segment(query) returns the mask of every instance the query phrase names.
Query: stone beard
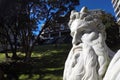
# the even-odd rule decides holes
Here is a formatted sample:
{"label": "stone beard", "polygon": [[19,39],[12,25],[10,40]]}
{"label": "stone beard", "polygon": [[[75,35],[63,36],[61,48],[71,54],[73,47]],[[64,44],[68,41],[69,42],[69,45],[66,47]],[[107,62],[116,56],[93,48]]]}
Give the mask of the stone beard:
{"label": "stone beard", "polygon": [[72,11],[71,14],[69,24],[71,32],[71,35],[73,38],[72,42],[73,46],[71,50],[65,63],[64,73],[63,78],[63,80],[103,80],[105,74],[110,61],[110,56],[114,54],[107,46],[105,42],[106,36],[105,31],[105,27],[102,23],[101,19],[100,18],[102,14],[102,11],[98,10],[94,11],[89,11],[84,7],[83,7],[80,12],[78,12]]}

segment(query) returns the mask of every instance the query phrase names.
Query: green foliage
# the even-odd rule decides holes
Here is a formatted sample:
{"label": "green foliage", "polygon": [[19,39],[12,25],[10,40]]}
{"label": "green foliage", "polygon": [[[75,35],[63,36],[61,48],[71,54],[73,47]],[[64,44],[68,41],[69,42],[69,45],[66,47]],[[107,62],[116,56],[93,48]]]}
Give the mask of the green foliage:
{"label": "green foliage", "polygon": [[[3,4],[0,8],[1,13],[0,14],[0,33],[1,41],[5,41],[5,42],[1,42],[1,44],[6,42],[6,50],[7,50],[7,46],[10,45],[9,49],[12,51],[13,55],[13,56],[17,56],[16,53],[16,52],[18,49],[18,47],[22,48],[18,50],[20,50],[25,53],[26,53],[26,59],[30,58],[31,56],[32,51],[43,30],[44,29],[47,27],[52,27],[50,26],[51,24],[53,28],[53,23],[59,21],[59,22],[63,20],[63,17],[61,20],[60,18],[66,15],[68,14],[66,13],[70,13],[71,10],[74,9],[75,5],[77,5],[79,4],[79,0],[74,0],[76,1],[71,0],[67,0],[63,1],[59,0],[12,0],[8,2],[6,0],[1,2],[4,2],[4,6]],[[39,25],[39,26],[36,25],[41,24],[43,23],[44,25],[43,26]],[[38,35],[35,34],[36,30],[38,34]],[[38,28],[42,27],[42,29],[41,30]],[[19,42],[19,47],[18,45]],[[40,23],[41,21],[42,23]],[[4,43],[3,45],[5,45]],[[7,53],[7,51],[5,52]],[[5,6],[6,5],[8,6]]]}
{"label": "green foliage", "polygon": [[[10,72],[10,75],[13,75],[12,80],[17,75],[18,80],[62,80],[63,70],[65,61],[69,52],[71,47],[73,47],[69,44],[62,44],[57,46],[53,45],[49,45],[35,46],[35,47],[32,54],[32,59],[28,62],[24,62],[22,59],[18,61],[14,61],[13,59],[13,61],[5,62],[0,63],[0,67],[1,66],[3,71],[4,71],[5,76],[5,80],[6,80],[6,79]],[[10,79],[11,78],[7,79],[10,80]],[[2,55],[1,53],[0,55]],[[17,80],[16,78],[15,80]]]}
{"label": "green foliage", "polygon": [[116,44],[117,42],[118,44],[119,38],[119,26],[116,22],[116,20],[111,14],[105,13],[102,15],[102,21],[105,26],[106,30],[107,37],[106,42],[108,46],[112,46]]}

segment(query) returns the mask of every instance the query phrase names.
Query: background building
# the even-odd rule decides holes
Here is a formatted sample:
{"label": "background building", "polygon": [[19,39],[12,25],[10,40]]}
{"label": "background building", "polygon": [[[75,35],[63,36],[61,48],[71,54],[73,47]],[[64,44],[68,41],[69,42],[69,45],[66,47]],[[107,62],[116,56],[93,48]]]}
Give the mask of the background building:
{"label": "background building", "polygon": [[70,44],[72,39],[70,35],[70,30],[67,24],[62,24],[56,23],[58,24],[54,25],[54,27],[51,27],[51,24],[50,27],[45,28],[41,34],[40,37],[44,40],[43,44],[46,43],[44,44],[48,44],[61,43],[69,43],[70,41]]}
{"label": "background building", "polygon": [[112,0],[112,4],[113,4],[114,11],[116,14],[118,24],[120,25],[120,0]]}

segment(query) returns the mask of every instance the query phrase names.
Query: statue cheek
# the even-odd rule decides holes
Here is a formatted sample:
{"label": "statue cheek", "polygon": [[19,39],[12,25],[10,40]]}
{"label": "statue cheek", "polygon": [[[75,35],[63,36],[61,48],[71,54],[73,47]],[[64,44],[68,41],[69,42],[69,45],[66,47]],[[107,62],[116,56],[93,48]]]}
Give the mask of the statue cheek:
{"label": "statue cheek", "polygon": [[94,32],[90,32],[92,33],[87,34],[89,33],[84,34],[81,39],[83,43],[84,42],[91,42],[99,37],[98,36],[95,32]]}
{"label": "statue cheek", "polygon": [[91,41],[92,41],[98,38],[98,34],[94,33],[96,32],[91,32],[89,36],[88,36],[90,40]]}
{"label": "statue cheek", "polygon": [[89,41],[88,38],[89,34],[84,34],[81,39],[82,42],[85,43],[83,42],[88,42]]}

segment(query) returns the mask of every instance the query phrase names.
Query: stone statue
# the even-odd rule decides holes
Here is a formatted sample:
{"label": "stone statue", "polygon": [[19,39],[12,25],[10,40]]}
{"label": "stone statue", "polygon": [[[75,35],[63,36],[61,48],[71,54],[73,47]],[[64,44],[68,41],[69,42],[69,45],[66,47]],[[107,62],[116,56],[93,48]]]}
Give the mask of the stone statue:
{"label": "stone statue", "polygon": [[[89,10],[85,7],[83,7],[80,12],[72,11],[71,13],[70,20],[68,24],[70,26],[71,34],[71,35],[73,38],[72,42],[73,46],[71,50],[65,63],[64,73],[63,76],[63,80],[119,80],[120,78],[120,73],[119,75],[120,69],[120,67],[118,63],[120,63],[119,58],[120,60],[120,51],[114,56],[115,53],[108,48],[105,42],[106,36],[105,30],[105,26],[103,24],[101,20],[101,17],[103,13],[103,11],[99,10]],[[113,71],[115,70],[114,68],[118,69],[116,70],[118,71]],[[111,61],[112,57],[114,59]],[[119,68],[117,68],[115,67],[119,66]],[[114,72],[114,74],[111,73]],[[116,77],[117,75],[117,79]],[[116,76],[113,76],[114,75]]]}

